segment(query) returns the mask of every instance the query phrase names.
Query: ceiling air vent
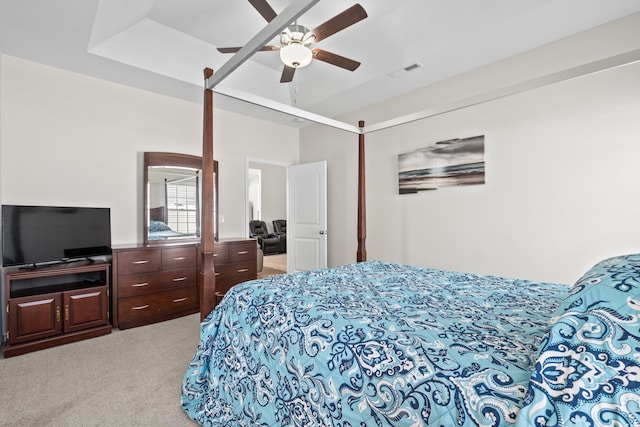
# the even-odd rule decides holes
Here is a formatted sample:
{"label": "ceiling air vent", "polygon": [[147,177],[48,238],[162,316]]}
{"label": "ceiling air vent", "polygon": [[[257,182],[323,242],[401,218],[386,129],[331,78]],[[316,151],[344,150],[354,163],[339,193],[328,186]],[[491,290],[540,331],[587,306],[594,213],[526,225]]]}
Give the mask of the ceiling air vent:
{"label": "ceiling air vent", "polygon": [[420,62],[416,62],[414,63],[406,66],[398,70],[397,70],[387,74],[392,78],[396,78],[409,72],[413,71],[417,69],[422,68],[422,64],[418,63]]}

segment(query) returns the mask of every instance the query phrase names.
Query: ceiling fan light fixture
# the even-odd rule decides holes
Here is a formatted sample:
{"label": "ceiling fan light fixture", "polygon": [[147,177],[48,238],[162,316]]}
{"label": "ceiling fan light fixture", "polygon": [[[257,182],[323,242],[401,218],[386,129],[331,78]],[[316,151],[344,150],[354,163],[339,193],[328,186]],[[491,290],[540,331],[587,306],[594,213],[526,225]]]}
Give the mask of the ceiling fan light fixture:
{"label": "ceiling fan light fixture", "polygon": [[281,48],[279,52],[281,61],[288,67],[297,68],[302,68],[307,66],[311,63],[313,56],[311,49],[299,42],[294,41],[289,44]]}

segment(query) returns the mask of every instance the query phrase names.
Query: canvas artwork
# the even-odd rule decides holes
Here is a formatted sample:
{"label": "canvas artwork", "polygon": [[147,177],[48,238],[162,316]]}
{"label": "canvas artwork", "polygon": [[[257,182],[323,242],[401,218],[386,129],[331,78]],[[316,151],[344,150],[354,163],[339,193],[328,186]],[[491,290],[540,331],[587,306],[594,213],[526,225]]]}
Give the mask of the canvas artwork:
{"label": "canvas artwork", "polygon": [[398,155],[399,194],[415,193],[425,190],[434,190],[440,187],[449,186],[480,184],[485,183],[484,140],[484,135],[467,138],[441,141],[429,146]]}

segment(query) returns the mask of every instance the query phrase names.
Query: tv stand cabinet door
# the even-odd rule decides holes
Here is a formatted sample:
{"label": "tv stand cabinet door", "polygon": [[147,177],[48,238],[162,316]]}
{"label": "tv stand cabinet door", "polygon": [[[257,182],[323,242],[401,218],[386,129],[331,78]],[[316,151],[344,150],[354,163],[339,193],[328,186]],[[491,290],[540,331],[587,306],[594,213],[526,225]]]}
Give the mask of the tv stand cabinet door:
{"label": "tv stand cabinet door", "polygon": [[62,303],[62,298],[60,293],[38,295],[29,297],[15,298],[9,300],[9,332],[8,343],[13,344],[25,342],[57,335],[61,334],[63,326],[61,309]]}
{"label": "tv stand cabinet door", "polygon": [[108,298],[106,286],[103,286],[72,291],[63,292],[64,310],[64,332],[71,332],[108,324]]}

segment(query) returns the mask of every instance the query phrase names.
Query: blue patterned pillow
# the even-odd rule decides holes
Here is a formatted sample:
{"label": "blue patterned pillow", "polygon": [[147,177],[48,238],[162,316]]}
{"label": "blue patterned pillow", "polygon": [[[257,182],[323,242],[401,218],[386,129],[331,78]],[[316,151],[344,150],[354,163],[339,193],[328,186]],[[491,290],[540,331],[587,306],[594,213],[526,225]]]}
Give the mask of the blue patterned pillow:
{"label": "blue patterned pillow", "polygon": [[621,308],[626,305],[628,297],[637,297],[640,291],[640,254],[629,255],[613,257],[599,262],[580,278],[572,288],[571,295],[558,307],[557,315],[561,316],[566,310],[577,311],[585,311],[598,307],[606,307],[614,309]]}
{"label": "blue patterned pillow", "polygon": [[559,307],[548,335],[540,348],[525,400],[517,420],[516,426],[640,426],[640,253],[607,259],[595,265],[575,284],[570,295]]}

